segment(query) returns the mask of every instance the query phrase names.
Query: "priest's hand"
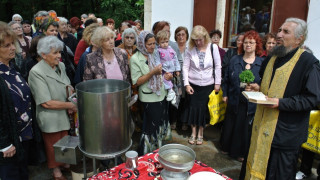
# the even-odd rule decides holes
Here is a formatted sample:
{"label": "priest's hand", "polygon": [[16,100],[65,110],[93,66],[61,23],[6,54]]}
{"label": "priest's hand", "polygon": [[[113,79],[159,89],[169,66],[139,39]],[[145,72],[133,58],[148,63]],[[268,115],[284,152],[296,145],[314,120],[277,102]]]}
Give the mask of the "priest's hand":
{"label": "priest's hand", "polygon": [[273,101],[277,103],[275,104],[269,105],[265,105],[266,107],[271,108],[278,108],[279,104],[279,99],[277,98],[268,98],[267,96],[267,100],[269,101]]}

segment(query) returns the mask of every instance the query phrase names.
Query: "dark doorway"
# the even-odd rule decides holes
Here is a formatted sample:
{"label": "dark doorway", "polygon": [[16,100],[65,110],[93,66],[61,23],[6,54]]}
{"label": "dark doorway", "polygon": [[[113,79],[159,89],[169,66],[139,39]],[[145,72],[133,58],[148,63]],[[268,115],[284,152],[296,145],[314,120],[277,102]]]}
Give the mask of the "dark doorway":
{"label": "dark doorway", "polygon": [[272,0],[232,0],[230,4],[229,28],[228,39],[228,46],[230,46],[232,42],[239,33],[247,31],[253,29],[263,34],[269,32],[272,6]]}

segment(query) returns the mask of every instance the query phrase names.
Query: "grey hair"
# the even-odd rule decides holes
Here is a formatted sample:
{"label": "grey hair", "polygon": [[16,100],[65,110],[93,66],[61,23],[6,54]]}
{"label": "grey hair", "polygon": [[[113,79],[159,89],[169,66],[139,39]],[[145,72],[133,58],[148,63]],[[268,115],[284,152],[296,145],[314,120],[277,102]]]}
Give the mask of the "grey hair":
{"label": "grey hair", "polygon": [[137,38],[138,36],[136,32],[133,28],[127,28],[127,30],[126,28],[122,34],[122,42],[124,42],[124,40],[125,36],[130,34],[134,34],[135,38],[135,42],[137,42]]}
{"label": "grey hair", "polygon": [[47,16],[50,14],[46,11],[42,10],[43,11],[38,11],[35,15],[35,17]]}
{"label": "grey hair", "polygon": [[302,45],[307,38],[308,31],[307,27],[307,23],[303,20],[298,18],[288,18],[284,21],[287,22],[292,22],[298,25],[297,26],[295,29],[295,32],[294,33],[296,38],[298,38],[302,37],[302,41],[300,42],[300,46]]}
{"label": "grey hair", "polygon": [[136,23],[140,23],[141,27],[142,25],[142,21],[138,19],[134,21]]}
{"label": "grey hair", "polygon": [[14,14],[12,17],[12,21],[14,21],[14,17],[15,18],[17,17],[21,19],[22,22],[23,20],[22,16],[18,14]]}
{"label": "grey hair", "polygon": [[100,23],[98,22],[102,22],[104,21],[100,18],[97,18],[97,22]]}
{"label": "grey hair", "polygon": [[87,14],[83,14],[82,13],[81,18],[88,18],[88,15]]}
{"label": "grey hair", "polygon": [[68,21],[66,18],[62,17],[57,17],[59,18],[59,22],[62,22],[67,23]]}
{"label": "grey hair", "polygon": [[9,27],[10,25],[10,27],[15,24],[21,25],[19,26],[21,27],[23,26],[19,23],[13,20],[14,21],[10,21],[8,24]]}
{"label": "grey hair", "polygon": [[48,13],[52,13],[50,12],[57,14],[55,10],[49,10]]}
{"label": "grey hair", "polygon": [[52,51],[50,50],[59,50],[59,51],[63,50],[64,45],[62,41],[61,41],[55,36],[47,36],[45,37],[40,39],[37,46],[37,52],[39,56],[42,56],[42,54],[48,54]]}

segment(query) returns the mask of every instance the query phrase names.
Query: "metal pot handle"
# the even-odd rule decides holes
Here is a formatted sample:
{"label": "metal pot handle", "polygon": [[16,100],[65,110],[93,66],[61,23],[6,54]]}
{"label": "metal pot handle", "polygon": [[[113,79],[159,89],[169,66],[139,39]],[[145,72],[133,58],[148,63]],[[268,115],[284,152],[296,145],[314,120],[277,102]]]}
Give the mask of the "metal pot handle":
{"label": "metal pot handle", "polygon": [[76,97],[76,93],[73,93],[69,98],[68,96],[68,100],[74,104],[77,105],[77,102],[75,101],[74,100],[75,95]]}
{"label": "metal pot handle", "polygon": [[138,94],[137,94],[133,96],[132,95],[130,102],[128,103],[128,107],[131,107],[138,99]]}

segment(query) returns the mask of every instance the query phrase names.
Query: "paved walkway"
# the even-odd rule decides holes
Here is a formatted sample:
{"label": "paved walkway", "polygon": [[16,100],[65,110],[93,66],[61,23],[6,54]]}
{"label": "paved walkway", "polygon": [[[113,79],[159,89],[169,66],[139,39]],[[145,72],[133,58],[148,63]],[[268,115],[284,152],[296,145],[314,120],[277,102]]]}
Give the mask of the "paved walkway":
{"label": "paved walkway", "polygon": [[[172,130],[172,140],[164,143],[177,143],[185,145],[192,148],[196,153],[196,159],[202,162],[228,176],[234,179],[238,179],[239,174],[241,167],[241,163],[233,159],[226,155],[221,154],[219,149],[220,129],[216,126],[210,126],[205,128],[204,135],[204,141],[203,145],[192,145],[188,144],[187,139],[190,134],[190,130],[185,131],[179,130]],[[30,174],[31,180],[48,180],[52,179],[51,171],[47,170],[46,163],[41,166],[37,167],[30,167]],[[133,138],[134,143],[132,147],[133,150],[137,150],[138,142],[140,134],[138,133],[134,133]],[[306,180],[316,180],[316,172],[313,168],[313,175]],[[68,179],[72,179],[70,173],[68,174],[64,173]]]}

